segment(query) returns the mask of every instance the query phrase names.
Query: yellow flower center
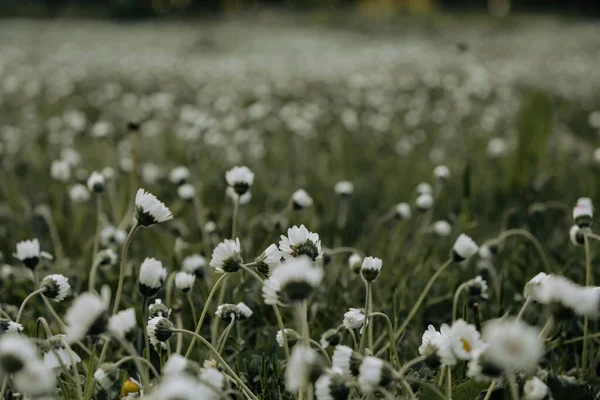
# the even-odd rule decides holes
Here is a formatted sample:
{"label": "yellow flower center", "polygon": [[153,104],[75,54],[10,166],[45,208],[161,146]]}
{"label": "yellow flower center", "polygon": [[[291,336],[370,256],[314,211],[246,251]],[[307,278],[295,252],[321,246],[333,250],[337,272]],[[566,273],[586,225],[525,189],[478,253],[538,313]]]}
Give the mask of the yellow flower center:
{"label": "yellow flower center", "polygon": [[122,396],[124,397],[130,394],[134,393],[138,393],[140,390],[139,386],[133,382],[129,380],[123,384],[122,389]]}
{"label": "yellow flower center", "polygon": [[461,337],[460,341],[462,345],[464,350],[468,353],[470,353],[471,349],[469,342],[462,338]]}

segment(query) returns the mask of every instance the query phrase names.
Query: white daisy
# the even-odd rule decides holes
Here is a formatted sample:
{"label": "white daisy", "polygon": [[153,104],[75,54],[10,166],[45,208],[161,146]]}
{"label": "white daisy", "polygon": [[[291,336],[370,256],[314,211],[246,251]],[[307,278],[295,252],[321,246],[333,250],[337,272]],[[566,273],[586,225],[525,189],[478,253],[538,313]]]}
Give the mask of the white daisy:
{"label": "white daisy", "polygon": [[178,166],[171,170],[169,174],[168,178],[170,182],[176,185],[181,185],[187,182],[191,174],[188,168],[184,166]]}
{"label": "white daisy", "polygon": [[398,204],[395,207],[395,214],[396,218],[398,218],[404,220],[410,219],[412,215],[410,204],[403,202]]}
{"label": "white daisy", "polygon": [[303,255],[310,257],[314,261],[322,258],[321,242],[318,234],[310,232],[303,224],[300,227],[294,226],[288,229],[287,234],[288,236],[281,235],[281,239],[279,243],[279,248],[284,258],[289,259]]}
{"label": "white daisy", "polygon": [[139,274],[138,285],[140,292],[147,297],[153,297],[161,288],[166,278],[167,272],[165,267],[163,267],[162,263],[154,258],[146,258],[141,265]]}
{"label": "white daisy", "polygon": [[451,232],[451,226],[447,221],[441,220],[440,221],[436,221],[433,226],[433,230],[434,234],[441,237],[445,237],[449,235]]}
{"label": "white daisy", "polygon": [[247,204],[251,201],[252,197],[252,193],[249,191],[245,192],[242,196],[238,195],[234,188],[230,186],[228,186],[225,193],[228,198],[233,202],[238,201],[240,206],[243,206]]}
{"label": "white daisy", "polygon": [[440,181],[444,182],[447,181],[450,175],[450,171],[448,167],[444,165],[438,165],[434,170],[434,177]]}
{"label": "white daisy", "polygon": [[239,238],[234,239],[236,240],[227,239],[217,245],[217,246],[213,251],[212,257],[210,262],[210,266],[220,273],[228,272],[229,273],[236,272],[240,269],[243,262],[241,255],[241,247]]}
{"label": "white daisy", "polygon": [[323,371],[323,366],[318,354],[312,349],[304,345],[296,345],[293,349],[291,356],[285,372],[286,389],[292,393],[296,393],[312,384],[312,378],[321,374],[317,371]]}
{"label": "white daisy", "polygon": [[363,263],[363,259],[360,255],[356,253],[352,253],[349,258],[348,260],[348,264],[351,271],[357,274],[360,273],[361,268]]}
{"label": "white daisy", "polygon": [[23,331],[23,326],[20,324],[12,321],[8,319],[0,319],[0,335],[9,334],[15,334],[22,333]]}
{"label": "white daisy", "polygon": [[435,352],[437,352],[437,343],[441,337],[441,333],[436,330],[434,326],[430,324],[427,330],[423,333],[421,345],[418,349],[419,355],[424,355],[428,352],[428,348],[435,348]]}
{"label": "white daisy", "polygon": [[578,199],[577,205],[573,209],[573,219],[576,225],[582,228],[588,228],[592,225],[593,211],[593,206],[589,198]]}
{"label": "white daisy", "polygon": [[361,275],[366,281],[371,282],[376,280],[380,273],[382,266],[382,260],[378,258],[374,257],[365,257],[362,264],[361,269]]}
{"label": "white daisy", "polygon": [[198,254],[193,254],[186,257],[182,262],[182,271],[190,274],[194,274],[198,279],[203,279],[205,274],[204,268],[207,264],[206,259],[202,256]]}
{"label": "white daisy", "polygon": [[67,346],[63,335],[55,335],[47,340],[43,349],[44,355],[43,362],[46,368],[51,369],[69,368],[73,365],[81,362],[80,356]]}
{"label": "white daisy", "polygon": [[302,301],[309,297],[317,286],[320,284],[323,278],[323,271],[321,267],[313,265],[308,257],[303,256],[286,262],[272,271],[271,275],[264,283],[262,291],[266,304],[275,305],[273,304],[287,305]]}
{"label": "white daisy", "polygon": [[175,285],[178,290],[184,294],[189,292],[193,288],[195,281],[195,275],[184,272],[178,272],[175,276]]}
{"label": "white daisy", "polygon": [[188,367],[188,360],[183,356],[174,352],[168,359],[165,364],[162,371],[164,376],[176,376],[181,375],[185,372]]}
{"label": "white daisy", "polygon": [[13,375],[12,381],[16,390],[25,395],[34,398],[39,398],[43,396],[53,396],[56,390],[56,379],[52,370],[44,366],[44,363],[38,360],[34,360],[27,363],[23,369]]}
{"label": "white daisy", "polygon": [[118,338],[125,338],[125,335],[133,330],[137,325],[136,315],[135,312],[135,308],[128,308],[128,309],[121,311],[109,318],[108,325],[108,330],[110,334]]}
{"label": "white daisy", "polygon": [[350,347],[342,345],[337,345],[334,351],[332,358],[332,366],[341,370],[344,375],[349,376],[357,377],[359,375],[359,371],[361,363],[362,363],[363,357],[360,353],[353,351]]}
{"label": "white daisy", "polygon": [[91,197],[91,195],[89,191],[85,185],[77,183],[70,187],[68,194],[71,201],[75,203],[83,203],[89,201]]}
{"label": "white daisy", "polygon": [[233,187],[236,192],[240,196],[247,192],[253,183],[254,179],[254,174],[248,167],[244,166],[241,167],[237,166],[226,172],[226,180],[229,186]]}
{"label": "white daisy", "polygon": [[359,368],[358,382],[362,392],[367,395],[373,393],[379,389],[387,387],[393,380],[391,371],[384,361],[378,358],[370,356],[366,356],[362,361]]}
{"label": "white daisy", "polygon": [[573,225],[570,229],[569,234],[570,239],[573,245],[577,246],[581,246],[585,244],[585,236],[589,228],[581,228],[577,225]]}
{"label": "white daisy", "polygon": [[525,286],[524,293],[524,297],[527,299],[532,299],[532,300],[542,304],[548,304],[554,300],[555,295],[553,281],[552,276],[548,274],[542,272],[537,275],[530,280]]}
{"label": "white daisy", "polygon": [[477,253],[479,249],[478,245],[467,235],[463,233],[459,235],[459,236],[454,244],[452,251],[454,262],[460,262],[465,261]]}
{"label": "white daisy", "polygon": [[364,324],[365,316],[362,310],[354,308],[350,308],[349,311],[344,314],[343,324],[347,330],[362,328]]}
{"label": "white daisy", "polygon": [[[300,338],[297,332],[296,333],[293,329],[285,328],[285,332],[287,341],[289,346],[293,346]],[[279,347],[284,347],[284,345],[283,334],[281,330],[278,330],[276,334],[276,340],[278,343]]]}
{"label": "white daisy", "polygon": [[123,230],[118,229],[112,226],[107,226],[100,231],[100,243],[103,247],[114,246],[114,245],[121,246],[126,239],[127,233]]}
{"label": "white daisy", "polygon": [[173,333],[172,331],[173,325],[169,319],[162,317],[154,317],[149,320],[147,324],[147,334],[151,344],[157,346],[159,343],[168,341],[171,337]]}
{"label": "white daisy", "polygon": [[69,293],[70,289],[70,285],[67,278],[60,274],[53,274],[47,276],[41,281],[40,288],[44,290],[42,293],[44,296],[56,302],[64,300]]}
{"label": "white daisy", "polygon": [[433,193],[433,189],[431,185],[430,184],[426,182],[421,182],[423,183],[418,184],[416,188],[416,193],[419,195],[427,194],[431,194]]}
{"label": "white daisy", "polygon": [[269,276],[272,270],[278,266],[281,262],[282,257],[281,253],[278,248],[276,244],[271,244],[255,261],[257,270],[266,276]]}
{"label": "white daisy", "polygon": [[170,210],[152,194],[141,189],[139,189],[136,195],[135,203],[136,209],[136,218],[141,225],[146,227],[173,219],[173,216]]}
{"label": "white daisy", "polygon": [[162,381],[151,394],[147,396],[148,400],[195,400],[199,399],[206,400],[216,400],[220,398],[220,394],[215,392],[208,386],[200,383],[191,377],[183,376],[170,376]]}
{"label": "white daisy", "polygon": [[481,340],[480,335],[475,326],[468,324],[463,319],[458,319],[451,326],[446,336],[442,332],[442,337],[440,341],[440,354],[442,361],[445,365],[454,365],[457,360],[470,360],[475,350],[483,344]]}
{"label": "white daisy", "polygon": [[335,184],[334,190],[337,195],[342,196],[351,196],[354,190],[354,186],[351,182],[347,181],[343,180],[345,181],[340,181]]}
{"label": "white daisy", "polygon": [[156,299],[154,303],[148,306],[149,314],[149,318],[160,317],[158,316],[162,317],[169,318],[171,313],[171,309],[169,308],[164,304],[163,304],[161,299]]}
{"label": "white daisy", "polygon": [[87,292],[77,297],[72,305],[67,311],[65,315],[65,322],[67,326],[66,333],[66,339],[69,344],[79,341],[89,334],[93,335],[103,333],[107,326],[106,305],[102,298],[95,294]]}
{"label": "white daisy", "polygon": [[191,201],[196,195],[196,189],[194,185],[187,183],[189,184],[184,184],[180,185],[177,189],[177,193],[180,198],[185,201]]}
{"label": "white daisy", "polygon": [[70,179],[71,175],[71,166],[67,162],[60,160],[54,160],[51,165],[50,171],[50,175],[52,179],[62,182],[66,182]]}
{"label": "white daisy", "polygon": [[14,257],[22,262],[28,269],[34,270],[37,266],[39,264],[40,258],[52,259],[52,256],[48,253],[40,251],[40,245],[38,239],[35,239],[22,241],[17,243],[16,248],[16,252],[14,255]]}
{"label": "white daisy", "polygon": [[202,367],[199,376],[200,381],[204,384],[213,389],[217,394],[221,394],[226,389],[227,385],[227,381],[224,375],[215,367]]}
{"label": "white daisy", "polygon": [[350,387],[345,378],[339,369],[334,369],[320,376],[315,383],[315,395],[317,400],[344,400],[348,399],[350,391]]}
{"label": "white daisy", "polygon": [[37,350],[33,342],[28,338],[18,335],[2,335],[0,338],[0,371],[7,374],[15,373],[23,369],[28,364],[35,361],[37,358]]}
{"label": "white daisy", "polygon": [[423,212],[428,210],[432,207],[433,203],[433,196],[429,193],[423,193],[418,196],[415,202],[415,206],[421,211],[423,211]]}
{"label": "white daisy", "polygon": [[313,204],[313,200],[304,189],[297,189],[293,194],[291,198],[293,208],[296,210],[299,210],[311,207]]}
{"label": "white daisy", "polygon": [[111,364],[104,363],[93,374],[94,379],[99,385],[103,390],[109,391],[112,387],[117,381],[118,377],[118,369]]}
{"label": "white daisy", "polygon": [[90,192],[98,193],[102,193],[104,191],[105,185],[105,178],[103,175],[96,171],[94,171],[90,176],[87,181],[87,186]]}
{"label": "white daisy", "polygon": [[544,400],[549,393],[549,389],[547,385],[539,378],[534,376],[525,382],[523,390],[526,400]]}
{"label": "white daisy", "polygon": [[539,360],[542,356],[544,352],[544,347],[542,339],[538,338],[540,331],[536,328],[514,318],[502,319],[498,319],[486,322],[482,334],[484,340],[489,346],[486,352],[486,359],[494,365],[502,369],[513,372],[529,372],[535,369]]}

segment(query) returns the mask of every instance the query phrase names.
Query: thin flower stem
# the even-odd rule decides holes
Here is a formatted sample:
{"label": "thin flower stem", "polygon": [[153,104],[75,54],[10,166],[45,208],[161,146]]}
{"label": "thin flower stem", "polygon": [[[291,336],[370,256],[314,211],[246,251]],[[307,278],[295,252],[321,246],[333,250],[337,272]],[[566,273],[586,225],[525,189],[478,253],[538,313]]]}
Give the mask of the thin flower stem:
{"label": "thin flower stem", "polygon": [[[222,354],[223,351],[230,332],[232,328],[236,321],[233,317],[231,321],[228,325],[221,336],[218,343],[219,345],[217,349],[218,349],[219,354]],[[217,365],[218,367],[218,362]]]}
{"label": "thin flower stem", "polygon": [[203,246],[208,255],[210,251],[210,244],[207,233],[205,231],[205,226],[206,224],[203,207],[199,197],[199,192],[193,199],[193,205],[194,211],[196,218],[196,222],[200,231]]}
{"label": "thin flower stem", "polygon": [[88,285],[88,291],[91,292],[95,292],[95,287],[97,272],[98,268],[100,264],[99,260],[95,257],[91,267],[89,276]]}
{"label": "thin flower stem", "polygon": [[165,300],[167,307],[172,307],[172,299],[173,287],[177,271],[172,271],[168,276],[166,281],[165,288]]}
{"label": "thin flower stem", "polygon": [[[393,325],[390,319],[385,313],[379,312],[373,312],[369,314],[369,315],[373,317],[375,316],[379,316],[385,319],[387,324],[388,332],[391,341],[394,335]],[[391,346],[393,359],[395,360],[397,366],[399,366],[400,362],[395,341],[394,340]],[[371,325],[373,323],[372,319],[371,321]]]}
{"label": "thin flower stem", "polygon": [[[429,291],[437,279],[445,270],[452,262],[452,259],[448,259],[431,277],[427,283],[421,294],[415,303],[409,314],[405,319],[401,326],[395,332],[393,340],[397,340],[407,327],[423,302]],[[390,346],[389,342],[381,348],[377,353],[377,355],[386,350]]]}
{"label": "thin flower stem", "polygon": [[439,389],[435,385],[421,379],[410,376],[407,376],[403,378],[408,382],[413,382],[418,384],[424,387],[427,387],[441,399],[443,400],[447,400],[447,399],[443,392]]}
{"label": "thin flower stem", "polygon": [[519,390],[516,379],[514,373],[507,373],[507,380],[509,384],[511,395],[512,400],[520,400],[519,391]]}
{"label": "thin flower stem", "polygon": [[[175,353],[180,354],[182,349],[183,343],[182,344],[183,334],[178,332],[177,337]],[[175,325],[178,329],[182,329],[183,327],[182,318],[180,313],[177,313],[175,317]]]}
{"label": "thin flower stem", "polygon": [[[151,350],[149,337],[147,328],[148,324],[150,311],[149,310],[149,305],[150,299],[144,296],[143,297],[143,311],[142,309],[143,322],[142,329],[144,337],[144,345],[145,345],[143,353],[145,358],[151,363]],[[160,349],[159,354],[160,356]]]}
{"label": "thin flower stem", "polygon": [[55,259],[57,263],[61,262],[64,256],[63,247],[57,227],[53,217],[51,213],[50,208],[44,205],[36,208],[36,212],[44,219],[48,228],[50,236],[53,246]]}
{"label": "thin flower stem", "polygon": [[506,239],[511,236],[522,236],[530,240],[533,244],[542,260],[546,272],[551,274],[550,264],[544,251],[540,243],[529,231],[522,229],[510,229],[503,232],[496,238],[489,242],[498,243],[502,242]]}
{"label": "thin flower stem", "polygon": [[449,366],[446,371],[447,371],[447,381],[446,385],[447,391],[447,396],[448,400],[452,400],[452,384],[451,369]]}
{"label": "thin flower stem", "polygon": [[358,249],[351,247],[343,246],[345,247],[338,247],[331,249],[326,249],[328,248],[322,249],[324,253],[331,256],[344,253],[357,253],[362,257],[366,256],[364,252]]}
{"label": "thin flower stem", "polygon": [[49,326],[45,318],[41,317],[39,317],[36,322],[36,337],[40,336],[39,335],[39,324],[41,323],[44,328],[45,334],[46,334],[46,338],[51,338],[49,337],[53,336]]}
{"label": "thin flower stem", "polygon": [[494,389],[496,385],[496,380],[492,380],[492,381],[487,391],[486,395],[483,400],[490,400],[491,397]]}
{"label": "thin flower stem", "polygon": [[255,400],[259,400],[244,383],[238,376],[229,366],[214,347],[202,336],[194,332],[182,329],[173,329],[172,332],[175,333],[179,332],[193,336],[193,338],[201,342],[212,351],[220,364],[224,367],[227,372],[246,393],[251,399]]}
{"label": "thin flower stem", "polygon": [[350,329],[351,330],[347,330],[349,333],[352,339],[354,346],[353,345],[353,350],[357,351],[358,349],[358,343],[354,331]]}
{"label": "thin flower stem", "polygon": [[[103,345],[100,356],[99,356],[97,365],[100,366],[104,361],[105,360],[109,345],[110,341],[110,337],[107,336]],[[86,388],[85,386],[84,396],[86,399],[90,398],[94,385],[90,382],[86,382]]]}
{"label": "thin flower stem", "polygon": [[[187,360],[190,356],[193,348],[196,342],[196,337],[198,336],[200,337],[199,333],[203,322],[207,312],[212,298],[216,292],[216,290],[220,285],[227,277],[229,273],[225,273],[219,278],[211,290],[206,300],[206,302],[195,330],[193,333],[194,335],[190,344],[186,352],[185,357]],[[177,331],[183,331],[182,329]]]}
{"label": "thin flower stem", "polygon": [[94,239],[94,242],[92,254],[92,269],[94,266],[95,260],[99,249],[100,233],[102,221],[103,204],[102,199],[102,195],[97,193],[96,198],[97,208],[96,231]]}
{"label": "thin flower stem", "polygon": [[22,314],[24,310],[25,306],[28,302],[30,300],[37,295],[42,293],[46,290],[43,288],[39,288],[41,289],[36,290],[28,295],[23,301],[18,311],[17,316],[15,322],[18,323],[20,322]]}
{"label": "thin flower stem", "polygon": [[[410,385],[404,378],[401,378],[400,380],[402,385],[406,390],[408,393],[411,400],[415,400],[417,399],[415,394]],[[393,399],[396,397],[394,397],[390,395],[389,399]]]}
{"label": "thin flower stem", "polygon": [[518,321],[523,317],[525,311],[528,307],[531,304],[532,300],[531,298],[527,298],[525,302],[521,308],[516,318],[517,322]]}
{"label": "thin flower stem", "polygon": [[325,350],[321,345],[320,343],[315,340],[311,339],[309,339],[309,343],[313,345],[317,350],[319,350],[331,366],[331,360],[328,354]]}
{"label": "thin flower stem", "polygon": [[237,236],[239,207],[240,200],[240,196],[239,195],[235,197],[234,204],[232,220],[232,231],[231,238],[235,240]]}
{"label": "thin flower stem", "polygon": [[[82,400],[83,393],[83,389],[81,383],[81,378],[77,369],[77,363],[73,361],[72,350],[68,343],[64,342],[65,345],[69,355],[73,377],[74,382],[75,380],[76,388],[76,396],[78,400]],[[60,362],[60,357],[59,360]]]}
{"label": "thin flower stem", "polygon": [[540,332],[538,336],[538,339],[545,340],[547,332],[548,331],[550,330],[553,324],[553,317],[550,317]]}
{"label": "thin flower stem", "polygon": [[[371,282],[365,281],[366,290],[365,299],[365,318],[363,324],[361,336],[359,349],[359,353],[364,353],[365,351],[366,342],[365,340],[368,335],[368,331],[367,327],[369,323],[370,306],[371,288]],[[370,337],[369,342],[372,342],[372,339]],[[372,351],[372,348],[369,349]],[[389,339],[392,340],[392,338]]]}
{"label": "thin flower stem", "polygon": [[191,291],[190,291],[187,296],[186,296],[190,306],[192,314],[194,325],[195,327],[197,323],[197,315],[195,306],[192,298]]}
{"label": "thin flower stem", "polygon": [[[211,342],[215,347],[216,345],[217,334],[220,322],[220,318],[214,318],[211,325]],[[220,305],[224,303],[225,294],[227,289],[228,279],[225,279],[222,284],[220,290],[219,295],[217,301],[217,305]]]}
{"label": "thin flower stem", "polygon": [[[159,375],[154,366],[138,354],[133,345],[125,340],[119,338],[115,338],[119,341],[118,342],[133,358],[134,363],[140,375],[144,387],[148,387],[150,380],[150,371],[158,377]],[[145,370],[143,367],[145,363],[149,369]]]}
{"label": "thin flower stem", "polygon": [[257,273],[249,266],[254,265],[254,263],[250,263],[248,264],[244,264],[241,266],[243,270],[247,272],[260,282],[262,283],[260,284],[264,283],[264,279]]}
{"label": "thin flower stem", "polygon": [[458,304],[458,301],[462,292],[469,284],[468,280],[467,282],[462,283],[457,289],[454,295],[453,299],[452,318],[452,323],[456,320]]}
{"label": "thin flower stem", "polygon": [[8,386],[9,375],[6,375],[3,380],[2,386],[0,390],[0,399],[4,399],[6,397],[4,396]]}
{"label": "thin flower stem", "polygon": [[279,327],[282,333],[284,352],[285,353],[286,361],[289,361],[290,355],[289,345],[288,343],[287,336],[285,333],[285,328],[279,307],[277,305],[273,305],[273,309],[275,313]]}
{"label": "thin flower stem", "polygon": [[423,355],[420,356],[415,358],[405,363],[398,372],[399,376],[403,377],[405,372],[411,367],[414,365],[424,361],[427,357]]}
{"label": "thin flower stem", "polygon": [[124,244],[122,253],[120,266],[119,279],[117,289],[115,296],[115,301],[112,312],[112,315],[114,315],[118,312],[122,293],[125,275],[125,269],[127,262],[127,252],[133,237],[135,233],[141,226],[136,219],[128,235]]}
{"label": "thin flower stem", "polygon": [[586,235],[589,239],[590,238],[600,241],[600,235],[594,234],[596,233],[588,232],[590,233],[586,233]]}
{"label": "thin flower stem", "polygon": [[[589,328],[589,319],[587,315],[584,317],[583,338],[584,336],[582,350],[581,368],[580,375],[583,380],[586,374],[589,341],[587,337]],[[590,286],[592,279],[591,261],[589,239],[586,234],[584,236],[585,258],[585,272],[586,270],[585,279],[585,286]]]}
{"label": "thin flower stem", "polygon": [[[576,342],[584,340],[584,336],[579,336],[581,337],[576,337],[565,341],[559,344],[565,345],[568,344],[576,343]],[[588,335],[587,334],[587,338],[590,339],[596,338],[600,338],[600,332],[597,333]]]}

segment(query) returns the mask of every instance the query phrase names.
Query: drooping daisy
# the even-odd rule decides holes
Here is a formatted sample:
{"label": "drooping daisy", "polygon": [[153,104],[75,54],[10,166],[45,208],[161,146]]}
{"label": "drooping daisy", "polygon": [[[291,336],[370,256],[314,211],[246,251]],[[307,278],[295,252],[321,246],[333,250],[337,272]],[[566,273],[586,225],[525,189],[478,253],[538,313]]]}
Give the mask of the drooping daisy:
{"label": "drooping daisy", "polygon": [[363,359],[363,357],[360,353],[353,351],[350,347],[342,345],[337,345],[334,351],[332,358],[332,366],[341,370],[344,375],[355,377],[358,377]]}
{"label": "drooping daisy", "polygon": [[151,344],[155,346],[162,342],[166,342],[172,337],[173,333],[173,326],[172,322],[168,319],[163,317],[154,317],[148,321],[147,326],[147,333]]}
{"label": "drooping daisy", "polygon": [[410,205],[407,203],[403,202],[396,205],[394,210],[395,212],[395,217],[398,219],[406,220],[411,218],[412,214]]}
{"label": "drooping daisy", "polygon": [[159,260],[152,258],[146,258],[143,262],[140,268],[138,283],[138,287],[141,294],[149,298],[154,297],[162,287],[167,275],[166,269]]}
{"label": "drooping daisy", "polygon": [[183,261],[182,264],[182,271],[190,274],[194,274],[197,279],[203,279],[205,275],[204,267],[206,267],[207,263],[206,259],[202,256],[198,254],[188,255]]}
{"label": "drooping daisy", "polygon": [[[442,333],[436,330],[433,325],[429,325],[427,330],[423,333],[421,345],[418,349],[418,353],[426,357],[424,362],[431,368],[437,368],[441,363],[441,358],[439,353],[441,348],[447,348],[447,342],[446,340],[447,336],[442,336]],[[443,326],[444,330],[446,330],[446,326]]]}
{"label": "drooping daisy", "polygon": [[46,276],[41,282],[40,287],[43,290],[42,295],[56,302],[64,300],[69,293],[70,289],[70,285],[67,278],[60,274],[54,274]]}
{"label": "drooping daisy", "polygon": [[294,226],[288,229],[287,234],[288,236],[281,235],[281,239],[279,243],[279,248],[284,258],[289,259],[303,255],[307,256],[313,260],[321,259],[323,255],[321,247],[321,242],[318,234],[310,232],[303,224],[300,227]]}
{"label": "drooping daisy", "polygon": [[428,348],[432,347],[436,348],[434,352],[437,352],[437,346],[436,342],[441,337],[441,333],[436,330],[434,326],[430,324],[427,330],[423,333],[422,338],[422,343],[418,349],[419,355],[425,355]]}
{"label": "drooping daisy", "polygon": [[195,281],[195,275],[189,273],[183,272],[177,272],[175,276],[175,285],[177,289],[182,293],[187,294],[193,288]]}
{"label": "drooping daisy", "polygon": [[182,185],[187,182],[191,174],[188,168],[184,166],[180,166],[173,168],[169,173],[169,174],[168,178],[170,182],[178,186]]}
{"label": "drooping daisy", "polygon": [[69,368],[73,365],[81,362],[81,357],[66,345],[66,344],[64,335],[56,335],[48,338],[43,348],[44,357],[43,361],[46,368],[51,369]]}
{"label": "drooping daisy", "polygon": [[16,390],[25,395],[32,398],[39,398],[45,396],[53,396],[56,390],[56,379],[53,371],[45,366],[44,363],[38,360],[34,360],[27,363],[23,369],[13,375],[12,381]]}
{"label": "drooping daisy", "polygon": [[311,207],[313,204],[313,200],[304,189],[297,189],[293,194],[291,198],[292,206],[294,210],[300,210]]}
{"label": "drooping daisy", "polygon": [[485,344],[473,351],[472,357],[467,366],[467,376],[478,381],[488,381],[501,378],[504,372],[501,368],[489,361],[486,353],[489,346]]}
{"label": "drooping daisy", "polygon": [[131,332],[137,325],[135,310],[135,308],[129,308],[119,312],[111,317],[108,322],[108,329],[109,333],[115,337],[123,339],[127,333]]}
{"label": "drooping daisy", "polygon": [[38,239],[35,239],[22,241],[16,244],[16,252],[14,255],[14,257],[22,262],[24,266],[25,266],[31,270],[34,270],[38,265],[40,261],[40,258],[44,258],[52,260],[52,256],[48,253],[40,250],[40,245]]}
{"label": "drooping daisy", "polygon": [[312,349],[304,345],[296,345],[292,351],[288,365],[285,372],[285,377],[286,389],[292,393],[296,393],[306,388],[311,384],[315,382],[324,370],[324,365],[319,355]]}
{"label": "drooping daisy", "polygon": [[365,316],[362,310],[354,308],[350,308],[349,311],[344,314],[343,324],[348,330],[361,328],[364,324]]}
{"label": "drooping daisy", "polygon": [[362,264],[361,269],[361,275],[366,281],[371,282],[376,280],[379,275],[381,271],[382,265],[382,260],[378,258],[374,257],[365,257]]}
{"label": "drooping daisy", "polygon": [[100,173],[96,171],[94,171],[90,176],[87,181],[87,186],[90,192],[93,192],[99,194],[103,192],[105,188],[106,181],[104,176]]}
{"label": "drooping daisy", "polygon": [[205,385],[211,388],[216,394],[221,395],[226,390],[227,386],[227,380],[223,374],[215,367],[204,367],[200,369],[199,380]]}
{"label": "drooping daisy", "polygon": [[266,304],[290,305],[304,300],[310,296],[314,290],[321,282],[323,278],[323,271],[321,267],[314,265],[308,257],[303,256],[286,262],[272,271],[271,275],[264,283],[262,291]]}
{"label": "drooping daisy", "polygon": [[476,301],[478,302],[483,300],[487,300],[489,296],[488,293],[488,286],[487,281],[483,279],[479,274],[477,277],[466,282],[466,286],[465,289],[472,301]]}
{"label": "drooping daisy", "polygon": [[350,269],[353,273],[358,274],[360,273],[363,262],[363,258],[358,254],[356,253],[352,253],[349,258],[348,260],[348,264]]}
{"label": "drooping daisy", "polygon": [[464,261],[468,259],[477,253],[479,249],[478,245],[467,235],[463,233],[459,235],[459,236],[454,244],[452,251],[453,260],[456,262],[460,262]]}
{"label": "drooping daisy", "polygon": [[10,374],[19,372],[28,364],[35,361],[37,358],[37,350],[34,344],[31,340],[20,335],[2,335],[0,338],[0,371],[6,374]]}
{"label": "drooping daisy", "polygon": [[103,250],[99,251],[96,257],[96,262],[97,262],[99,266],[111,266],[115,265],[118,259],[118,255],[112,248],[108,248]]}
{"label": "drooping daisy", "polygon": [[354,186],[352,182],[343,180],[336,183],[334,189],[335,193],[340,196],[351,196],[354,190]]}
{"label": "drooping daisy", "polygon": [[65,322],[67,326],[66,333],[66,341],[70,344],[78,341],[82,339],[87,335],[96,335],[106,331],[108,319],[106,313],[107,306],[100,296],[89,292],[86,292],[77,297],[72,305],[67,311],[65,317]]}
{"label": "drooping daisy", "polygon": [[238,237],[235,240],[227,239],[217,245],[213,252],[212,257],[210,262],[210,266],[220,273],[231,273],[236,272],[240,269],[243,262],[241,254],[241,245]]}
{"label": "drooping daisy", "polygon": [[448,236],[451,232],[451,226],[447,221],[441,220],[440,221],[436,221],[433,225],[433,230],[434,234],[440,237],[444,237]]}
{"label": "drooping daisy", "polygon": [[254,174],[248,167],[244,166],[241,167],[237,166],[226,172],[226,180],[229,186],[233,187],[237,194],[241,196],[247,192],[253,183],[254,179]]}
{"label": "drooping daisy", "polygon": [[529,325],[519,320],[512,318],[502,320],[498,319],[486,322],[482,334],[484,340],[489,346],[486,351],[486,359],[491,363],[504,370],[514,372],[530,372],[535,368],[544,351],[543,339],[539,339],[539,330],[535,327]]}
{"label": "drooping daisy", "polygon": [[366,356],[362,361],[359,368],[358,382],[362,392],[367,395],[373,393],[381,388],[386,388],[393,380],[393,373],[391,367],[387,365],[384,361],[378,358],[370,356]]}
{"label": "drooping daisy", "polygon": [[333,369],[321,375],[321,376],[315,383],[315,395],[317,400],[344,400],[348,399],[350,391],[350,385],[339,369]]}
{"label": "drooping daisy", "polygon": [[173,219],[173,215],[167,206],[160,201],[153,195],[143,189],[139,189],[136,195],[135,201],[136,211],[135,215],[137,220],[142,226],[147,227],[156,224],[165,222]]}
{"label": "drooping daisy", "polygon": [[547,385],[539,378],[535,376],[525,382],[523,389],[524,394],[526,400],[543,400],[549,395],[550,391]]}
{"label": "drooping daisy", "polygon": [[199,399],[208,400],[219,400],[220,394],[216,393],[208,386],[200,383],[191,377],[185,376],[175,376],[171,375],[167,379],[163,379],[161,382],[151,394],[147,396],[148,400],[195,400]]}
{"label": "drooping daisy", "polygon": [[23,326],[20,324],[12,321],[8,319],[0,319],[0,336],[6,334],[15,334],[22,333],[23,331]]}
{"label": "drooping daisy", "polygon": [[174,352],[168,359],[164,366],[162,371],[164,376],[177,376],[186,373],[190,370],[190,364],[192,363],[183,356]]}

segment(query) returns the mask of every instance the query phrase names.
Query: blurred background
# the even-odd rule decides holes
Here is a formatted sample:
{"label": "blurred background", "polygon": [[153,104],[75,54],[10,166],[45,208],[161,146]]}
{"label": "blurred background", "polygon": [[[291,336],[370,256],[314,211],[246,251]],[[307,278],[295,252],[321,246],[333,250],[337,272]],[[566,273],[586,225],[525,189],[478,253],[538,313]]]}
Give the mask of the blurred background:
{"label": "blurred background", "polygon": [[169,15],[192,17],[236,13],[253,13],[269,10],[314,12],[325,11],[354,11],[365,14],[428,13],[440,11],[461,12],[477,12],[488,11],[495,15],[502,16],[509,12],[550,13],[575,16],[596,17],[600,16],[600,2],[596,0],[381,0],[0,0],[0,16],[75,17],[79,16],[103,18],[145,18]]}

